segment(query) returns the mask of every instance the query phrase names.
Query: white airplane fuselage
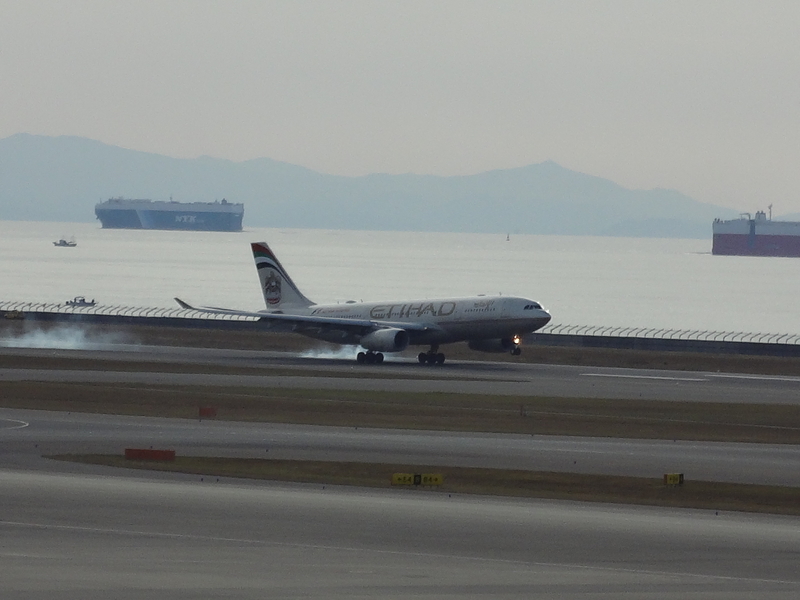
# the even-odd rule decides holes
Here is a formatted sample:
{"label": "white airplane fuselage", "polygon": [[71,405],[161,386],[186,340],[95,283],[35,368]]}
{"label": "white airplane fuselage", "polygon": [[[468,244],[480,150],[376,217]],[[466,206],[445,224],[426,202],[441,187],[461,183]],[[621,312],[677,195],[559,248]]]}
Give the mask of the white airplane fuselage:
{"label": "white airplane fuselage", "polygon": [[[383,323],[388,327],[400,327],[404,324],[423,324],[430,326],[424,331],[409,330],[411,345],[443,344],[468,340],[504,338],[532,333],[547,324],[551,317],[537,302],[524,298],[509,296],[475,296],[469,297],[393,302],[348,302],[337,304],[313,305],[309,307],[280,311],[286,314],[292,314]],[[331,334],[321,331],[316,337],[330,341],[339,341],[343,337],[338,333]]]}

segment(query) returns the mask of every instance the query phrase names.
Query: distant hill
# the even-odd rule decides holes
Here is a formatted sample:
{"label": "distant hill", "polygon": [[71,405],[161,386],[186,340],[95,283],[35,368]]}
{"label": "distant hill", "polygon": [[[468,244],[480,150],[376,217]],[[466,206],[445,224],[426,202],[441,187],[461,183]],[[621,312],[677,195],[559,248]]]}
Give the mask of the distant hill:
{"label": "distant hill", "polygon": [[359,177],[332,176],[266,158],[237,162],[207,157],[178,159],[116,147],[80,137],[53,137],[18,134],[0,140],[0,220],[31,220],[77,222],[93,222],[95,203],[114,197],[211,201],[224,199],[245,204],[245,227],[268,227],[543,234],[710,238],[713,218],[734,218],[734,211],[696,201],[672,189],[628,190],[608,180],[572,171],[550,161],[519,168],[493,171],[467,176],[398,175],[376,174]]}

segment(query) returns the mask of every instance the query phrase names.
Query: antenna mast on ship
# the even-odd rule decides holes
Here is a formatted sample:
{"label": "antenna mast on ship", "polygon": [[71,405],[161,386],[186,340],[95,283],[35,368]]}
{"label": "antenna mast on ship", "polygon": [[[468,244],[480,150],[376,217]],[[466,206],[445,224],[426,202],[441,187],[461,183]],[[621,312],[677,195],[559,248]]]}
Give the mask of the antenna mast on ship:
{"label": "antenna mast on ship", "polygon": [[772,205],[771,203],[768,207],[769,211],[769,219],[771,222],[772,218]]}

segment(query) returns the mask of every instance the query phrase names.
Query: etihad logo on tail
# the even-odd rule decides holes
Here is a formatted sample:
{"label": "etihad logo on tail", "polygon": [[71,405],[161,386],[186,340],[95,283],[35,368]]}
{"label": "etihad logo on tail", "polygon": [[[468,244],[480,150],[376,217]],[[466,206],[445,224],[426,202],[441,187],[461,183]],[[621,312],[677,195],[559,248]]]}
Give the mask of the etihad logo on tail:
{"label": "etihad logo on tail", "polygon": [[275,272],[271,272],[264,282],[264,295],[268,305],[273,306],[279,305],[281,301],[281,279]]}

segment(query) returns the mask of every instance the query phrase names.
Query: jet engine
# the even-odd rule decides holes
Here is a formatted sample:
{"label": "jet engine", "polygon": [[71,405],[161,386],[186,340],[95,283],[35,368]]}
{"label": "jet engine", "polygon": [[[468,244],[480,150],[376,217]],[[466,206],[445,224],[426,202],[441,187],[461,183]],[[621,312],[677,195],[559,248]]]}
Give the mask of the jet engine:
{"label": "jet engine", "polygon": [[377,352],[399,352],[405,350],[409,344],[409,336],[408,332],[402,329],[394,328],[384,328],[372,332],[362,337],[359,342],[360,345],[370,351]]}
{"label": "jet engine", "polygon": [[517,355],[521,352],[519,345],[521,341],[519,336],[515,336],[510,338],[469,340],[468,344],[469,348],[476,351],[491,353],[502,353],[506,352]]}

